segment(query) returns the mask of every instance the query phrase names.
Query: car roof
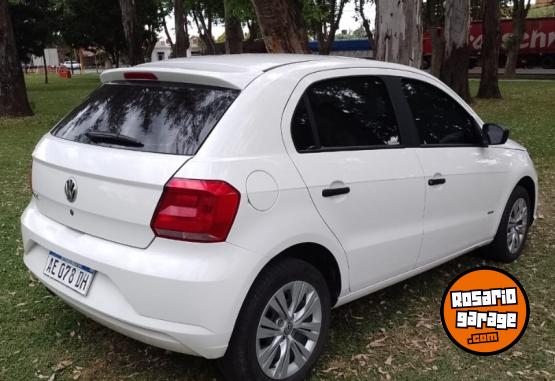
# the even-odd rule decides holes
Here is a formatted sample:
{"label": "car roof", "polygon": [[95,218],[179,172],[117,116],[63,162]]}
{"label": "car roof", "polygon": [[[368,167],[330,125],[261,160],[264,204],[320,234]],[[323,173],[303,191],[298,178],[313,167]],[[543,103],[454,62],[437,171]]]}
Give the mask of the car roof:
{"label": "car roof", "polygon": [[317,61],[331,67],[359,67],[392,68],[408,70],[413,69],[406,66],[378,61],[338,56],[307,54],[277,54],[261,53],[259,54],[244,54],[199,56],[184,58],[179,58],[153,62],[139,65],[129,68],[121,68],[104,71],[101,75],[101,82],[106,82],[122,80],[125,72],[151,72],[156,74],[159,80],[166,81],[174,81],[233,88],[240,90],[244,88],[253,80],[264,73],[276,68],[290,65],[292,69]]}

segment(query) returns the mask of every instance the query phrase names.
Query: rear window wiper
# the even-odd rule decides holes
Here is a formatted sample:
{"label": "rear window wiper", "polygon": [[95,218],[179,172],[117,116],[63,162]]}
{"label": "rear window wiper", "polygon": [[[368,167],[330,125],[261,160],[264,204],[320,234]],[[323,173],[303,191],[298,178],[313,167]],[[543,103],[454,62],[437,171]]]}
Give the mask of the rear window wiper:
{"label": "rear window wiper", "polygon": [[109,143],[123,146],[136,147],[142,147],[145,145],[135,138],[117,133],[109,132],[95,131],[91,131],[84,134],[92,141],[97,142]]}

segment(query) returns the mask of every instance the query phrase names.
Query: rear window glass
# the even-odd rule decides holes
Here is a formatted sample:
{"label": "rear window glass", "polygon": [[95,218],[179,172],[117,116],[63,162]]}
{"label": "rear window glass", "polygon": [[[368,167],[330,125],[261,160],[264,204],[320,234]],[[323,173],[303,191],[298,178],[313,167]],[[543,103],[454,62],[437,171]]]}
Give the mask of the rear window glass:
{"label": "rear window glass", "polygon": [[[139,83],[115,83],[103,85],[97,89],[79,106],[70,113],[53,129],[52,134],[57,137],[82,143],[160,153],[190,155],[194,155],[216,124],[239,94],[238,90],[186,84],[156,82],[151,84]],[[105,136],[115,137],[110,139]]]}

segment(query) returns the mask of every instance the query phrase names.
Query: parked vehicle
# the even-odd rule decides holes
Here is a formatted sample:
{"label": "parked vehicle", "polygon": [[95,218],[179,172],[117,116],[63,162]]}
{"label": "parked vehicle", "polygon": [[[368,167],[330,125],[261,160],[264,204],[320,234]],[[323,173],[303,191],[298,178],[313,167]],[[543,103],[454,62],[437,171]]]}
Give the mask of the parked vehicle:
{"label": "parked vehicle", "polygon": [[81,66],[79,62],[73,61],[66,61],[61,65],[64,67],[71,70],[81,69]]}
{"label": "parked vehicle", "polygon": [[[555,17],[545,17],[541,18],[526,18],[523,38],[520,46],[519,55],[519,65],[529,67],[540,66],[547,69],[555,68]],[[482,21],[475,21],[470,24],[469,42],[471,50],[471,60],[472,66],[479,62],[481,55],[481,49],[483,38],[483,32]],[[512,19],[504,19],[500,21],[500,43],[502,48],[500,51],[500,64],[504,65],[506,58],[504,46],[505,41],[512,35]],[[432,47],[430,32],[425,32],[423,46],[424,66],[428,67],[431,61]],[[437,28],[437,33],[442,34],[442,28]]]}
{"label": "parked vehicle", "polygon": [[487,257],[510,262],[520,255],[536,210],[537,176],[527,149],[508,139],[508,130],[493,124],[485,124],[467,104],[436,78],[414,68],[382,62],[330,56],[259,54],[197,57],[162,61],[101,73],[102,85],[40,140],[33,154],[32,179],[33,196],[21,219],[25,264],[44,285],[70,305],[96,321],[137,340],[170,350],[219,360],[225,376],[233,380],[304,379],[323,350],[329,327],[331,309],[427,270],[482,246]]}

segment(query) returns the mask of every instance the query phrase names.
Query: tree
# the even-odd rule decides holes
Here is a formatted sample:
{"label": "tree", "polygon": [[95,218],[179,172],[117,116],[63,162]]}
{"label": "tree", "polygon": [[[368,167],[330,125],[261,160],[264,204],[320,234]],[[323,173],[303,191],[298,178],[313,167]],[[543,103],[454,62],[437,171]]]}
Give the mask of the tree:
{"label": "tree", "polygon": [[370,4],[374,2],[374,0],[357,0],[355,6],[355,11],[358,16],[355,16],[355,19],[359,17],[362,21],[362,26],[364,30],[369,41],[370,47],[375,51],[375,45],[374,36],[371,30],[369,21],[365,14],[364,9],[366,4]]}
{"label": "tree", "polygon": [[524,26],[526,17],[531,6],[531,0],[513,0],[512,23],[512,35],[507,39],[505,43],[507,51],[507,58],[505,66],[505,77],[509,78],[514,77],[518,61],[518,53],[524,32]]}
{"label": "tree", "polygon": [[45,53],[45,49],[54,41],[57,30],[56,20],[59,20],[59,11],[52,0],[20,0],[9,3],[9,10],[11,15],[17,48],[20,61],[28,63],[32,54],[37,57],[43,57],[45,83],[48,83],[48,74]]}
{"label": "tree", "polygon": [[396,1],[380,0],[376,2],[376,59],[383,61],[399,63],[412,66],[417,68],[421,68],[422,56],[422,0],[400,0]]}
{"label": "tree", "polygon": [[143,39],[142,40],[143,29],[139,22],[137,15],[136,0],[119,0],[122,16],[122,23],[126,41],[127,41],[128,55],[130,65],[135,65],[144,63],[144,58],[142,49]]}
{"label": "tree", "polygon": [[237,54],[242,53],[243,49],[243,32],[239,15],[236,14],[236,5],[233,0],[224,0],[224,6],[225,40],[225,48],[227,54]]}
{"label": "tree", "polygon": [[[176,42],[175,43],[175,57],[186,57],[189,46],[189,39],[187,26],[186,21],[186,12],[184,12],[183,4],[183,0],[174,0],[174,7],[175,29]],[[166,34],[168,34],[166,30]]]}
{"label": "tree", "polygon": [[33,114],[28,101],[23,74],[17,50],[12,22],[8,7],[7,0],[0,0],[0,117],[12,117],[29,116]]}
{"label": "tree", "polygon": [[255,17],[246,19],[245,23],[246,23],[248,31],[247,41],[252,43],[252,42],[261,37],[260,32],[260,30],[257,19],[256,20],[256,15],[253,16]]}
{"label": "tree", "polygon": [[59,24],[61,28],[61,34],[64,41],[73,48],[83,48],[96,47],[104,51],[113,65],[119,66],[119,60],[120,52],[126,50],[126,45],[122,22],[122,15],[119,2],[111,0],[64,0],[62,12],[62,20]]}
{"label": "tree", "polygon": [[500,6],[498,0],[483,0],[482,7],[482,18],[483,38],[481,59],[482,59],[481,77],[478,94],[478,98],[501,98],[501,93],[498,84],[498,74],[500,26]]}
{"label": "tree", "polygon": [[217,54],[216,45],[212,31],[212,27],[215,21],[223,19],[224,12],[223,8],[224,4],[222,0],[205,0],[201,1],[195,0],[191,0],[188,4],[189,9],[191,9],[191,13],[199,34],[199,36],[207,51],[212,54]]}
{"label": "tree", "polygon": [[319,54],[328,55],[331,50],[339,24],[347,0],[319,0],[317,1],[308,1],[305,5],[305,18],[313,31],[315,32],[319,47]]}
{"label": "tree", "polygon": [[470,0],[445,0],[445,21],[444,26],[445,48],[444,57],[440,75],[440,79],[449,86],[462,98],[467,101],[470,101],[470,97],[468,80],[469,58],[469,48],[468,44],[470,16]]}
{"label": "tree", "polygon": [[432,53],[430,62],[431,70],[431,74],[437,77],[440,76],[445,46],[445,40],[442,32],[442,28],[444,20],[444,7],[443,0],[427,0],[424,9],[424,18],[425,28],[427,29],[431,39],[432,47]]}
{"label": "tree", "polygon": [[257,18],[267,51],[271,53],[309,53],[307,34],[303,17],[301,4],[299,0],[252,0]]}

